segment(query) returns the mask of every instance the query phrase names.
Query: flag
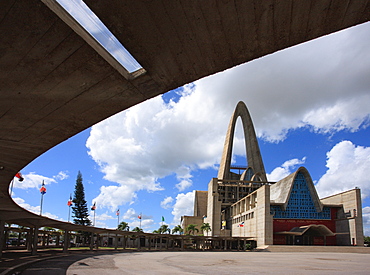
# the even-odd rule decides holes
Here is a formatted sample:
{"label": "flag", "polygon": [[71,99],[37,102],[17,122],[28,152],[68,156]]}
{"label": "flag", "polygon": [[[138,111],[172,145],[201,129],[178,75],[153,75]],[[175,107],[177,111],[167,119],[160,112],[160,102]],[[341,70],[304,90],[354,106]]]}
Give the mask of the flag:
{"label": "flag", "polygon": [[71,206],[72,204],[72,198],[70,194],[70,197],[67,203],[68,206]]}
{"label": "flag", "polygon": [[142,216],[140,215],[138,215],[138,219],[142,219]]}
{"label": "flag", "polygon": [[96,210],[96,203],[94,201],[93,207],[92,205],[91,210],[94,210],[92,211]]}
{"label": "flag", "polygon": [[165,220],[164,216],[162,216],[162,222],[166,221]]}
{"label": "flag", "polygon": [[241,222],[239,225],[239,227],[244,227],[244,222]]}
{"label": "flag", "polygon": [[119,208],[116,212],[116,215],[119,216],[120,215],[120,211]]}
{"label": "flag", "polygon": [[46,192],[46,189],[44,185],[45,185],[44,182],[44,180],[40,189],[40,192],[43,196]]}
{"label": "flag", "polygon": [[24,179],[21,173],[19,171],[15,176],[15,178],[16,176],[21,183]]}

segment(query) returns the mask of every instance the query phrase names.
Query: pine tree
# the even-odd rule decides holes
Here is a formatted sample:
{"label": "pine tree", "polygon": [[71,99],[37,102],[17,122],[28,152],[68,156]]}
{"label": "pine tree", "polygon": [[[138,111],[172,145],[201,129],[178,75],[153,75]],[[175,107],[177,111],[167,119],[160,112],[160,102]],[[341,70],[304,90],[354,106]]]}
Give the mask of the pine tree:
{"label": "pine tree", "polygon": [[72,207],[72,211],[74,219],[74,223],[80,225],[91,225],[91,222],[88,217],[89,216],[88,211],[87,203],[85,199],[84,187],[82,181],[82,175],[80,171],[79,170],[77,177],[75,188],[73,201],[74,205]]}

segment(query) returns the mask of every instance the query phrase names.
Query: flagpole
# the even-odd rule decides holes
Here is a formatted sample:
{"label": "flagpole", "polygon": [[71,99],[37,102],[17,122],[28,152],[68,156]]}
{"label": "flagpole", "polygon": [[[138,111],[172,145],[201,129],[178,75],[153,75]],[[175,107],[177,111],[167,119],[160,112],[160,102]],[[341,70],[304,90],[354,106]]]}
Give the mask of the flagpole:
{"label": "flagpole", "polygon": [[70,198],[67,204],[68,204],[69,210],[68,218],[68,222],[70,222],[70,211],[72,204],[72,197],[70,193]]}
{"label": "flagpole", "polygon": [[118,221],[117,222],[117,229],[119,225],[119,215],[120,213],[118,209],[117,214],[118,214],[117,217]]}
{"label": "flagpole", "polygon": [[141,223],[142,217],[142,213],[140,213],[140,230],[141,228]]}
{"label": "flagpole", "polygon": [[69,211],[68,218],[68,222],[70,222],[70,210],[71,206],[69,206]]}
{"label": "flagpole", "polygon": [[41,196],[40,209],[40,216],[42,215],[43,199],[43,197],[46,192],[46,188],[43,186],[45,185],[44,182],[44,180],[40,189]]}
{"label": "flagpole", "polygon": [[92,211],[94,211],[94,217],[93,222],[93,226],[95,226],[95,218],[96,206],[96,202],[94,202],[93,206],[91,208]]}
{"label": "flagpole", "polygon": [[41,196],[40,209],[40,217],[42,214],[43,200],[43,195],[41,192]]}

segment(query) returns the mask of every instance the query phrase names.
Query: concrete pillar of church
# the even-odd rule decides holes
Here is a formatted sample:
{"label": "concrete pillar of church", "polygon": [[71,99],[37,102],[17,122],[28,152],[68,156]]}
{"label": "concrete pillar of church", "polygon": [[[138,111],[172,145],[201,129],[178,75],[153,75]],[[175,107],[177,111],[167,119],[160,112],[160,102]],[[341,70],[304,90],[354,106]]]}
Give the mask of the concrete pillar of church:
{"label": "concrete pillar of church", "polygon": [[33,241],[31,253],[32,255],[36,255],[37,253],[38,237],[39,228],[36,226],[33,231]]}
{"label": "concrete pillar of church", "polygon": [[60,244],[60,234],[57,234],[56,239],[56,246],[59,246]]}
{"label": "concrete pillar of church", "polygon": [[162,250],[162,240],[163,240],[161,236],[160,239],[160,243],[159,250]]}
{"label": "concrete pillar of church", "polygon": [[63,249],[63,253],[68,253],[68,248],[70,243],[69,232],[68,230],[65,230],[64,235],[64,242]]}

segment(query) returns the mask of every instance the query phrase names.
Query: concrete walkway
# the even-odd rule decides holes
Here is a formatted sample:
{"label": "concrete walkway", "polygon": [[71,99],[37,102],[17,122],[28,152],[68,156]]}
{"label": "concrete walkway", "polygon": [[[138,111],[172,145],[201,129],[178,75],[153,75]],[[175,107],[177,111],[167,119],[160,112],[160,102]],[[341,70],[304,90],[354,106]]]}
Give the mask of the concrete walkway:
{"label": "concrete walkway", "polygon": [[[369,274],[368,267],[370,260],[370,248],[357,247],[333,247],[329,248],[272,246],[258,252],[219,252],[211,251],[203,252],[189,251],[179,252],[157,251],[153,252],[123,251],[71,251],[67,254],[54,251],[42,251],[36,256],[30,256],[23,252],[6,253],[7,257],[3,258],[0,264],[1,269],[0,275],[7,274],[57,275],[62,274],[78,275],[111,274],[200,274],[321,274]],[[320,248],[322,251],[314,251]],[[289,252],[281,252],[289,249]]]}
{"label": "concrete walkway", "polygon": [[369,274],[369,269],[368,264],[370,260],[370,254],[342,253],[308,253],[304,252],[300,253],[291,253],[287,252],[277,253],[243,252],[144,252],[146,253],[135,252],[89,258],[78,261],[71,265],[67,270],[67,274],[89,275],[100,274],[186,274],[293,274]]}
{"label": "concrete walkway", "polygon": [[144,253],[137,252],[133,253],[123,253],[109,256],[105,255],[84,259],[76,262],[68,268],[67,274],[89,275],[118,274],[197,274],[305,274],[369,274],[369,268],[368,264],[370,260],[370,254],[344,253],[310,253],[306,252],[298,253],[281,252],[273,253],[247,252],[146,252]]}

